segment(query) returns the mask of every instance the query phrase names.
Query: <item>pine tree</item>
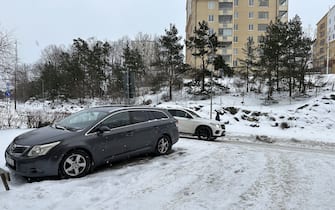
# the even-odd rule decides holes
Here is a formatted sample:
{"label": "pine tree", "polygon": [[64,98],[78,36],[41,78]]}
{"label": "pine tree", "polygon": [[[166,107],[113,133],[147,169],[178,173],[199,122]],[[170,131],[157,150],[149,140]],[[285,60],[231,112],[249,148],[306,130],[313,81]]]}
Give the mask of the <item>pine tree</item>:
{"label": "pine tree", "polygon": [[244,56],[245,54],[245,59],[239,59],[239,60],[242,65],[244,71],[240,72],[243,74],[241,75],[244,75],[246,83],[246,92],[249,92],[249,80],[250,76],[254,76],[253,77],[257,74],[253,75],[251,75],[252,69],[255,68],[256,62],[256,47],[254,46],[254,42],[252,38],[253,37],[248,37],[247,41],[245,45],[245,48],[242,49]]}
{"label": "pine tree", "polygon": [[213,62],[213,57],[215,57],[215,53],[217,49],[218,43],[217,37],[215,33],[210,33],[209,27],[207,21],[203,21],[198,23],[198,29],[196,26],[193,32],[194,36],[192,36],[187,40],[186,41],[186,47],[192,51],[192,55],[198,58],[200,58],[201,62],[200,76],[201,80],[201,92],[205,91],[205,77],[209,72],[207,68],[209,64]]}
{"label": "pine tree", "polygon": [[173,86],[177,84],[180,79],[180,75],[183,71],[183,53],[182,55],[183,46],[180,42],[182,38],[181,36],[178,36],[178,31],[175,25],[170,25],[170,29],[165,31],[165,35],[162,35],[159,40],[160,53],[158,65],[162,67],[166,73],[169,89],[169,99],[172,100],[172,90]]}

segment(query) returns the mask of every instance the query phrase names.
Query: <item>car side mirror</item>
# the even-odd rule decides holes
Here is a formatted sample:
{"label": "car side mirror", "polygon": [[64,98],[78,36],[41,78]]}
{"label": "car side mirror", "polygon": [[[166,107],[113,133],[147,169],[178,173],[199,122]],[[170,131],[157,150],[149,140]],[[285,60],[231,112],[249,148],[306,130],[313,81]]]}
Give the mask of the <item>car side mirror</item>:
{"label": "car side mirror", "polygon": [[111,130],[108,126],[100,126],[97,130],[99,134],[101,134],[105,132],[107,132]]}

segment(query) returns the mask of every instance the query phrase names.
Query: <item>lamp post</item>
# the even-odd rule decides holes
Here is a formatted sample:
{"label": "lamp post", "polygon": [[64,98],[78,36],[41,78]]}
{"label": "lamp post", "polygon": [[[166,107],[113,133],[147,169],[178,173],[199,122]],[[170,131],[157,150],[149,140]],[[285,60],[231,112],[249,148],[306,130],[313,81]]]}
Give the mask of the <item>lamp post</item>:
{"label": "lamp post", "polygon": [[210,119],[212,119],[212,115],[213,101],[213,95],[212,91],[213,79],[214,63],[214,55],[215,57],[214,46],[213,44],[207,35],[207,40],[210,45],[211,49],[210,59],[209,59],[212,64],[213,68],[212,72],[211,70],[210,84],[210,88],[211,86],[210,91]]}
{"label": "lamp post", "polygon": [[17,45],[17,41],[15,41],[15,62],[14,77],[14,108],[16,112],[17,106],[17,76],[18,60],[18,54]]}

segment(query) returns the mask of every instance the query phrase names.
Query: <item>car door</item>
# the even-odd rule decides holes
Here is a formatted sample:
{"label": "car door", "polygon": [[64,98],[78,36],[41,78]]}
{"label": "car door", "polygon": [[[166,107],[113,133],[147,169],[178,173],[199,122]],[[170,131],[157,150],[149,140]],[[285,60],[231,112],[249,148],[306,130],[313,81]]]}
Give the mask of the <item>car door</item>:
{"label": "car door", "polygon": [[121,111],[112,115],[108,118],[101,122],[99,126],[102,127],[106,126],[111,130],[105,131],[101,134],[100,140],[104,141],[104,149],[105,159],[112,159],[120,155],[122,155],[128,152],[129,145],[131,144],[134,135],[133,126],[130,121],[129,111]]}
{"label": "car door", "polygon": [[194,128],[193,117],[185,111],[184,110],[174,109],[170,109],[168,110],[178,121],[178,129],[180,133],[188,133],[190,134],[194,133]]}
{"label": "car door", "polygon": [[129,142],[126,149],[130,152],[138,152],[150,150],[151,147],[152,149],[152,144],[156,139],[157,141],[159,130],[158,132],[159,127],[154,125],[155,123],[150,121],[149,119],[149,115],[148,111],[144,110],[131,110],[133,111],[129,111],[130,119],[130,121],[132,125],[133,130],[133,134],[132,138]]}

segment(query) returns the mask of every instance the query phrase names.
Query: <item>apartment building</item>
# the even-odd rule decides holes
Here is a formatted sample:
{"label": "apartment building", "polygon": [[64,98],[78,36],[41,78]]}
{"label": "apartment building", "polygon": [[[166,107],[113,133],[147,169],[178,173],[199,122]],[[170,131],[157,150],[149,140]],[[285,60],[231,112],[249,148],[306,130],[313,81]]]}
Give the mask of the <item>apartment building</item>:
{"label": "apartment building", "polygon": [[313,67],[316,72],[325,73],[335,73],[335,6],[333,6],[320,20],[317,24],[317,28],[316,39],[313,48]]}
{"label": "apartment building", "polygon": [[[198,27],[198,22],[207,21],[211,32],[215,32],[223,47],[218,49],[217,53],[222,55],[228,65],[232,67],[239,67],[239,59],[243,59],[245,56],[242,50],[245,46],[248,38],[252,38],[256,46],[271,20],[274,21],[277,17],[282,21],[288,21],[288,0],[187,0],[187,4],[186,9],[187,13],[186,28],[186,39],[193,35],[193,31],[195,27]],[[186,62],[194,67],[200,67],[200,61],[195,58],[190,50],[186,50]]]}
{"label": "apartment building", "polygon": [[326,73],[327,59],[328,47],[327,34],[327,30],[328,26],[327,21],[328,18],[327,13],[326,15],[322,17],[320,21],[317,24],[317,30],[316,39],[313,48],[313,67],[316,72]]}

